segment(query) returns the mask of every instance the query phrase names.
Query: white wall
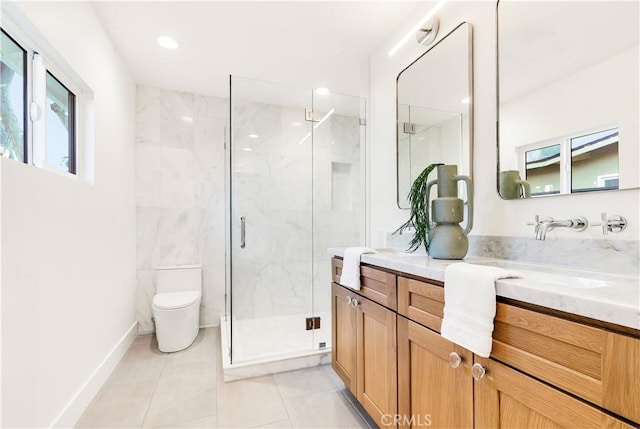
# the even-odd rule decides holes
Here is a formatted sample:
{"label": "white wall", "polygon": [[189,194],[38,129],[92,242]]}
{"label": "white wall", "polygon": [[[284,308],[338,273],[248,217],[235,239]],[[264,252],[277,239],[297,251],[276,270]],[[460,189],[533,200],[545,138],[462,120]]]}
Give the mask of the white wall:
{"label": "white wall", "polygon": [[[620,188],[631,188],[640,186],[640,173],[638,169],[640,142],[638,124],[639,113],[638,88],[640,71],[638,59],[639,49],[636,47],[578,72],[519,96],[502,104],[500,111],[501,121],[501,170],[518,169],[518,148],[535,143],[554,140],[558,143],[562,141],[568,136],[591,131],[595,128],[616,126],[620,127],[619,162]],[[609,79],[615,69],[615,80]]]}
{"label": "white wall", "polygon": [[[536,214],[565,218],[579,214],[593,221],[599,220],[601,211],[626,216],[631,221],[629,226],[623,233],[607,235],[607,239],[639,239],[640,190],[631,190],[594,194],[564,196],[514,201],[501,200],[496,191],[496,20],[496,5],[494,1],[460,2],[451,0],[437,13],[440,20],[439,39],[464,20],[473,25],[474,73],[474,154],[475,214],[473,234],[485,235],[533,237],[532,227],[525,226]],[[370,57],[370,100],[371,108],[368,134],[370,143],[368,178],[369,182],[370,220],[370,231],[369,244],[373,246],[383,246],[385,234],[394,230],[408,219],[408,211],[398,209],[396,204],[395,131],[395,85],[397,74],[426,50],[411,40],[391,58],[386,55],[389,50],[423,15],[417,15],[399,30],[396,35]],[[593,227],[577,236],[573,231],[553,230],[554,236],[576,238],[604,238],[600,229]],[[428,12],[434,3],[430,2],[424,5],[424,15]]]}
{"label": "white wall", "polygon": [[135,87],[130,75],[116,54],[91,5],[87,3],[19,3],[19,8],[95,93],[95,185],[3,158],[1,171],[2,237],[2,427],[45,427],[55,425],[72,426],[108,373],[100,372],[112,351],[121,352],[117,345],[125,342],[134,325],[135,260],[134,141],[134,107]]}

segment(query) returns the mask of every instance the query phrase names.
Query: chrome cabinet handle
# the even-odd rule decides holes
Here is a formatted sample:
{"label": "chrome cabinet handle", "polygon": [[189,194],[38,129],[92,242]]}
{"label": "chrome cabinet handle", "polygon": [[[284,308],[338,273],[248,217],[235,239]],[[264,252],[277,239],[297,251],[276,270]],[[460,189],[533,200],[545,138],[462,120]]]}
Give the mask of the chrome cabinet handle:
{"label": "chrome cabinet handle", "polygon": [[459,354],[455,353],[457,352],[451,352],[448,359],[451,367],[454,368],[458,368],[462,361],[462,359]]}
{"label": "chrome cabinet handle", "polygon": [[486,374],[486,370],[481,364],[477,363],[475,363],[472,367],[472,374],[473,378],[477,381],[481,380],[485,375]]}
{"label": "chrome cabinet handle", "polygon": [[346,299],[347,305],[351,305],[352,299],[350,296],[346,296]]}
{"label": "chrome cabinet handle", "polygon": [[357,299],[354,298],[353,300],[352,298],[351,305],[354,309],[355,308],[357,307],[359,303]]}
{"label": "chrome cabinet handle", "polygon": [[244,216],[240,218],[241,224],[241,235],[240,239],[241,241],[240,245],[241,249],[246,247],[246,220]]}

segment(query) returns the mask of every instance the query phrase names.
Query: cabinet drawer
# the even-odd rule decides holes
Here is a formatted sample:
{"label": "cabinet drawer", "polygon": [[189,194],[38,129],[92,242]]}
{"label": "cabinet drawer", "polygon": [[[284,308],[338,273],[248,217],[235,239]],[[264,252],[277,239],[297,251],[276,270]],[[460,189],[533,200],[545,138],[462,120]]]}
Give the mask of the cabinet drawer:
{"label": "cabinet drawer", "polygon": [[398,313],[408,318],[428,327],[433,330],[440,332],[443,315],[444,301],[444,288],[440,285],[415,280],[402,277],[398,277]]}
{"label": "cabinet drawer", "polygon": [[632,429],[634,426],[574,397],[500,363],[492,359],[486,359],[475,356],[474,361],[485,369],[486,375],[474,383],[475,428],[581,428],[604,429]]}
{"label": "cabinet drawer", "polygon": [[567,320],[498,302],[494,326],[492,357],[520,370],[636,422],[640,421],[640,340]]}
{"label": "cabinet drawer", "polygon": [[[397,296],[396,275],[367,266],[360,266],[361,280],[361,288],[358,293],[372,300],[393,310],[397,310]],[[343,259],[332,258],[332,276],[334,282],[340,284],[340,278],[342,271]]]}

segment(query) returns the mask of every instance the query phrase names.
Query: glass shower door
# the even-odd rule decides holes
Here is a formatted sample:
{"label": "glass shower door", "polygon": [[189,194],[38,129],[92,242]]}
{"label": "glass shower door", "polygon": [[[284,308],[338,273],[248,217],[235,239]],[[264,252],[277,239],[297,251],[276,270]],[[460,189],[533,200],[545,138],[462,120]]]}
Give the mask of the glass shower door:
{"label": "glass shower door", "polygon": [[305,109],[311,105],[311,91],[294,89],[278,84],[233,76],[231,80],[230,112],[231,116],[230,161],[230,215],[231,341],[233,363],[267,360],[277,357],[298,355],[312,350],[313,333],[306,330],[305,321],[312,313],[313,286],[312,171],[313,166],[312,123],[305,120]]}

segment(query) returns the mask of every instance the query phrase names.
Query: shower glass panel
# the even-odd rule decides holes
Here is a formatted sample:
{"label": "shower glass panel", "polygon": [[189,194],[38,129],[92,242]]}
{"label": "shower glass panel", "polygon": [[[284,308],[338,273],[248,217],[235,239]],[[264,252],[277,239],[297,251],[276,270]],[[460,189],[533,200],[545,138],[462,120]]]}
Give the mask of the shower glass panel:
{"label": "shower glass panel", "polygon": [[313,96],[314,123],[313,128],[313,259],[314,263],[313,306],[315,315],[321,319],[320,329],[314,330],[314,350],[331,347],[331,261],[327,253],[327,247],[345,247],[364,244],[365,230],[364,194],[364,169],[365,131],[364,120],[365,116],[365,98],[341,95],[332,93],[324,94],[314,91]]}
{"label": "shower glass panel", "polygon": [[[273,361],[323,352],[331,347],[330,292],[330,260],[326,247],[363,244],[364,230],[364,173],[360,163],[364,149],[364,127],[359,124],[364,114],[364,101],[359,98],[332,94],[316,95],[311,88],[299,89],[280,84],[233,76],[231,80],[230,114],[231,118],[229,155],[230,175],[230,275],[228,292],[231,303],[225,331],[231,338],[231,364],[238,364]],[[320,325],[309,329],[307,318],[320,318]]]}

